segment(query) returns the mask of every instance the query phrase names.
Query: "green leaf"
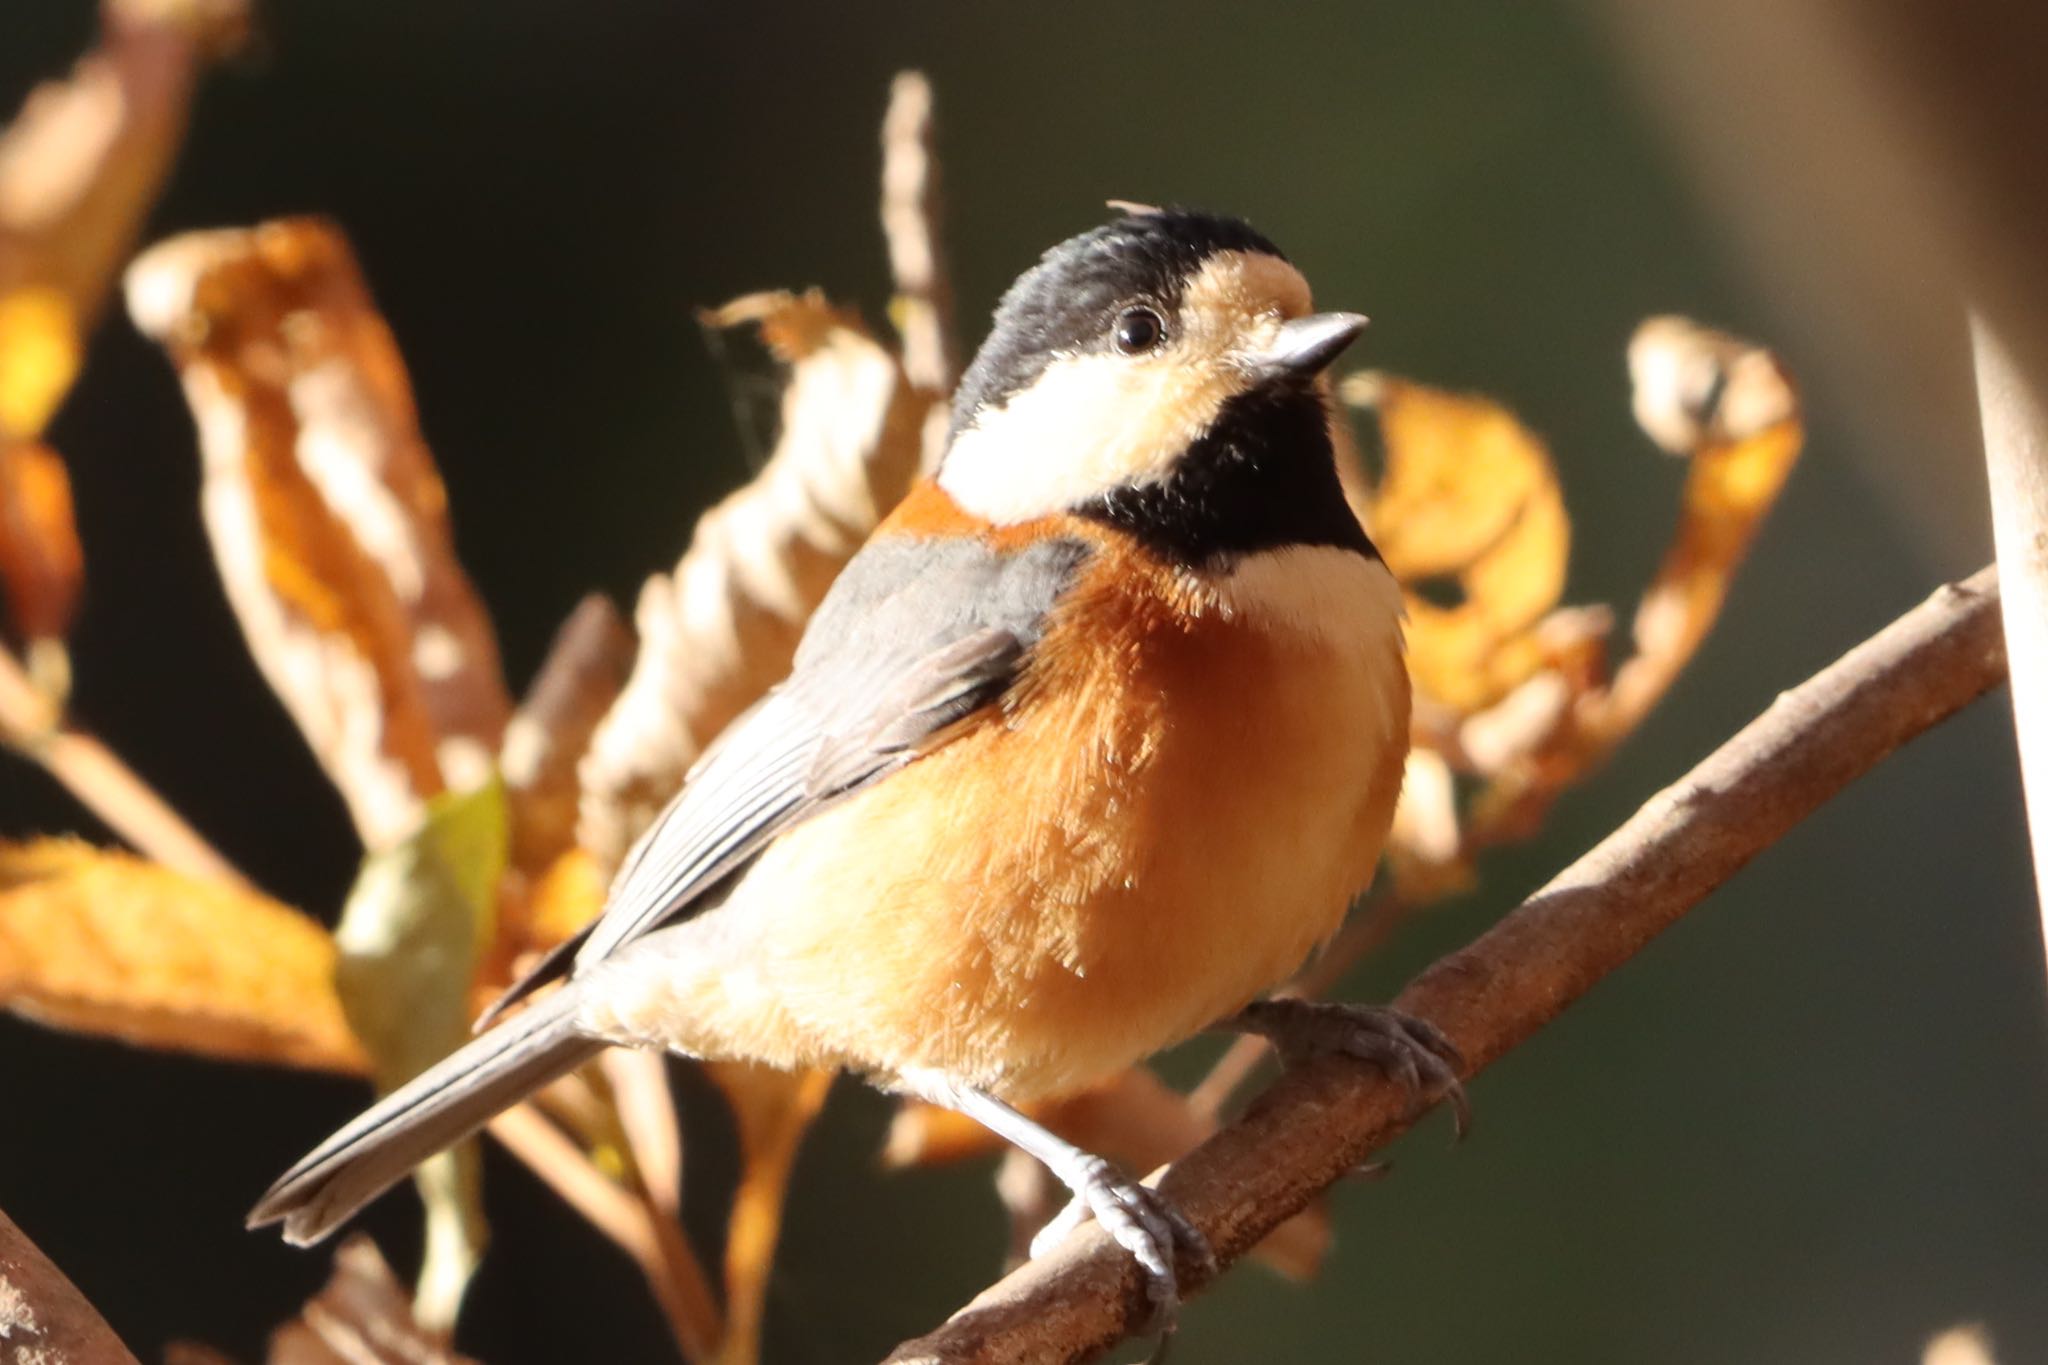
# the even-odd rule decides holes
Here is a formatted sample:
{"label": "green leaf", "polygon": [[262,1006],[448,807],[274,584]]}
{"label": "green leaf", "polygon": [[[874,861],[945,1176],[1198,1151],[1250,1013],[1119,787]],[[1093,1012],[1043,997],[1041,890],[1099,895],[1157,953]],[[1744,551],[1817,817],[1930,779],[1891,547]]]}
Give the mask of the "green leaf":
{"label": "green leaf", "polygon": [[[440,795],[429,801],[421,828],[399,844],[366,856],[335,933],[337,990],[349,1023],[369,1054],[379,1091],[389,1091],[461,1045],[469,1036],[468,992],[481,954],[495,931],[496,889],[508,859],[508,808],[502,783],[495,778],[473,791]],[[487,1238],[480,1205],[480,1176],[473,1142],[424,1163],[414,1177],[427,1211],[426,1243],[414,1314],[430,1330],[449,1331]]]}

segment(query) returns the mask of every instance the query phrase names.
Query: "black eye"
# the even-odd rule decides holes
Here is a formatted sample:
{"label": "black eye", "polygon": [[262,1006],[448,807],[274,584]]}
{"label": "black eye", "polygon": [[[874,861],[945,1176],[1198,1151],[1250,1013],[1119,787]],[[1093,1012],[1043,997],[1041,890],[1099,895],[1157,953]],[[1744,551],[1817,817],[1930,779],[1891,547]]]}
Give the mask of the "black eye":
{"label": "black eye", "polygon": [[1149,307],[1132,307],[1119,315],[1112,330],[1112,337],[1118,350],[1127,355],[1139,354],[1157,348],[1165,338],[1164,324],[1158,313]]}

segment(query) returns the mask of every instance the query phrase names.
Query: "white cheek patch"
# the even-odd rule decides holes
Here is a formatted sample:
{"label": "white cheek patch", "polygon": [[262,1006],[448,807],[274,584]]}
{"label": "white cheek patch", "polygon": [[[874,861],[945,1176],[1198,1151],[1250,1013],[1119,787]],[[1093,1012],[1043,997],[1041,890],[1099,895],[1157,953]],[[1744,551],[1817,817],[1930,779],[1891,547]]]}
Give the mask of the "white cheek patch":
{"label": "white cheek patch", "polygon": [[999,525],[1024,522],[1086,504],[1115,490],[1155,485],[1170,475],[1178,459],[1212,426],[1225,404],[1249,385],[1236,355],[1270,344],[1284,320],[1305,315],[1310,307],[1309,287],[1294,266],[1261,252],[1222,252],[1208,259],[1186,284],[1178,317],[1169,319],[1170,342],[1156,354],[1132,357],[1108,351],[1057,356],[1034,382],[995,409],[985,409],[954,440],[941,465],[937,483],[965,510]]}
{"label": "white cheek patch", "polygon": [[1035,382],[998,409],[981,412],[974,426],[958,433],[939,472],[938,484],[965,510],[1000,525],[1023,522],[1086,503],[1117,488],[1145,486],[1166,478],[1178,456],[1203,434],[1238,387],[1235,377],[1176,345],[1154,357],[1134,358],[1107,352],[1056,359]]}

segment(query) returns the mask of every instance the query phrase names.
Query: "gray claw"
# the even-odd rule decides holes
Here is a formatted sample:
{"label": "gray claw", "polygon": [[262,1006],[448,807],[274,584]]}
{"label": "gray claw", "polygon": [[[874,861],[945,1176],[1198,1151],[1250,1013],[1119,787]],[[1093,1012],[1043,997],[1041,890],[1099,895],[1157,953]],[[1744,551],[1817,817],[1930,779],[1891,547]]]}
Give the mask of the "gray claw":
{"label": "gray claw", "polygon": [[1471,1127],[1470,1103],[1458,1074],[1464,1060],[1447,1035],[1430,1022],[1384,1008],[1292,999],[1258,1001],[1239,1016],[1240,1025],[1269,1038],[1289,1063],[1322,1053],[1338,1053],[1376,1065],[1418,1099],[1441,1096],[1452,1108],[1455,1133],[1462,1138]]}
{"label": "gray claw", "polygon": [[[1091,1156],[1074,1171],[1060,1173],[1075,1192],[1075,1202],[1044,1230],[1059,1229],[1061,1237],[1090,1213],[1145,1271],[1146,1291],[1152,1308],[1141,1334],[1170,1336],[1176,1325],[1180,1299],[1175,1253],[1182,1250],[1206,1273],[1214,1270],[1215,1258],[1205,1236],[1171,1201],[1157,1191],[1124,1175],[1102,1158]],[[1033,1255],[1046,1249],[1034,1238]]]}

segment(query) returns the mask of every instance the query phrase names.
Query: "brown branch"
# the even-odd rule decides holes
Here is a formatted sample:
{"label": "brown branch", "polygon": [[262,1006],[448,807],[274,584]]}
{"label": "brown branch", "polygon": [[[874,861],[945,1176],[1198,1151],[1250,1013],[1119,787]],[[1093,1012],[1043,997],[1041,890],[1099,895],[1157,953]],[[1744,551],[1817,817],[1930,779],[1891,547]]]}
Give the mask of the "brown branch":
{"label": "brown branch", "polygon": [[7,1360],[63,1365],[136,1365],[135,1358],[74,1285],[51,1263],[4,1213],[0,1213],[0,1341],[8,1350]]}
{"label": "brown branch", "polygon": [[[1394,1004],[1445,1029],[1476,1073],[1530,1036],[1795,825],[1893,750],[1974,700],[2006,676],[1995,572],[1989,569],[1936,595],[1792,691],[1474,943],[1432,966]],[[1401,1088],[1366,1068],[1334,1060],[1303,1067],[1278,1083],[1241,1119],[1169,1169],[1160,1184],[1204,1231],[1225,1267],[1283,1220],[1416,1121]],[[893,1362],[1052,1362],[1087,1358],[1132,1332],[1146,1311],[1133,1262],[1090,1224],[1056,1251],[997,1283],[935,1332],[897,1348]],[[1183,1288],[1200,1288],[1201,1272],[1182,1266]]]}
{"label": "brown branch", "polygon": [[99,740],[68,725],[54,711],[10,653],[0,649],[0,741],[40,765],[120,837],[144,855],[177,871],[239,887],[249,886],[246,879],[145,782]]}

